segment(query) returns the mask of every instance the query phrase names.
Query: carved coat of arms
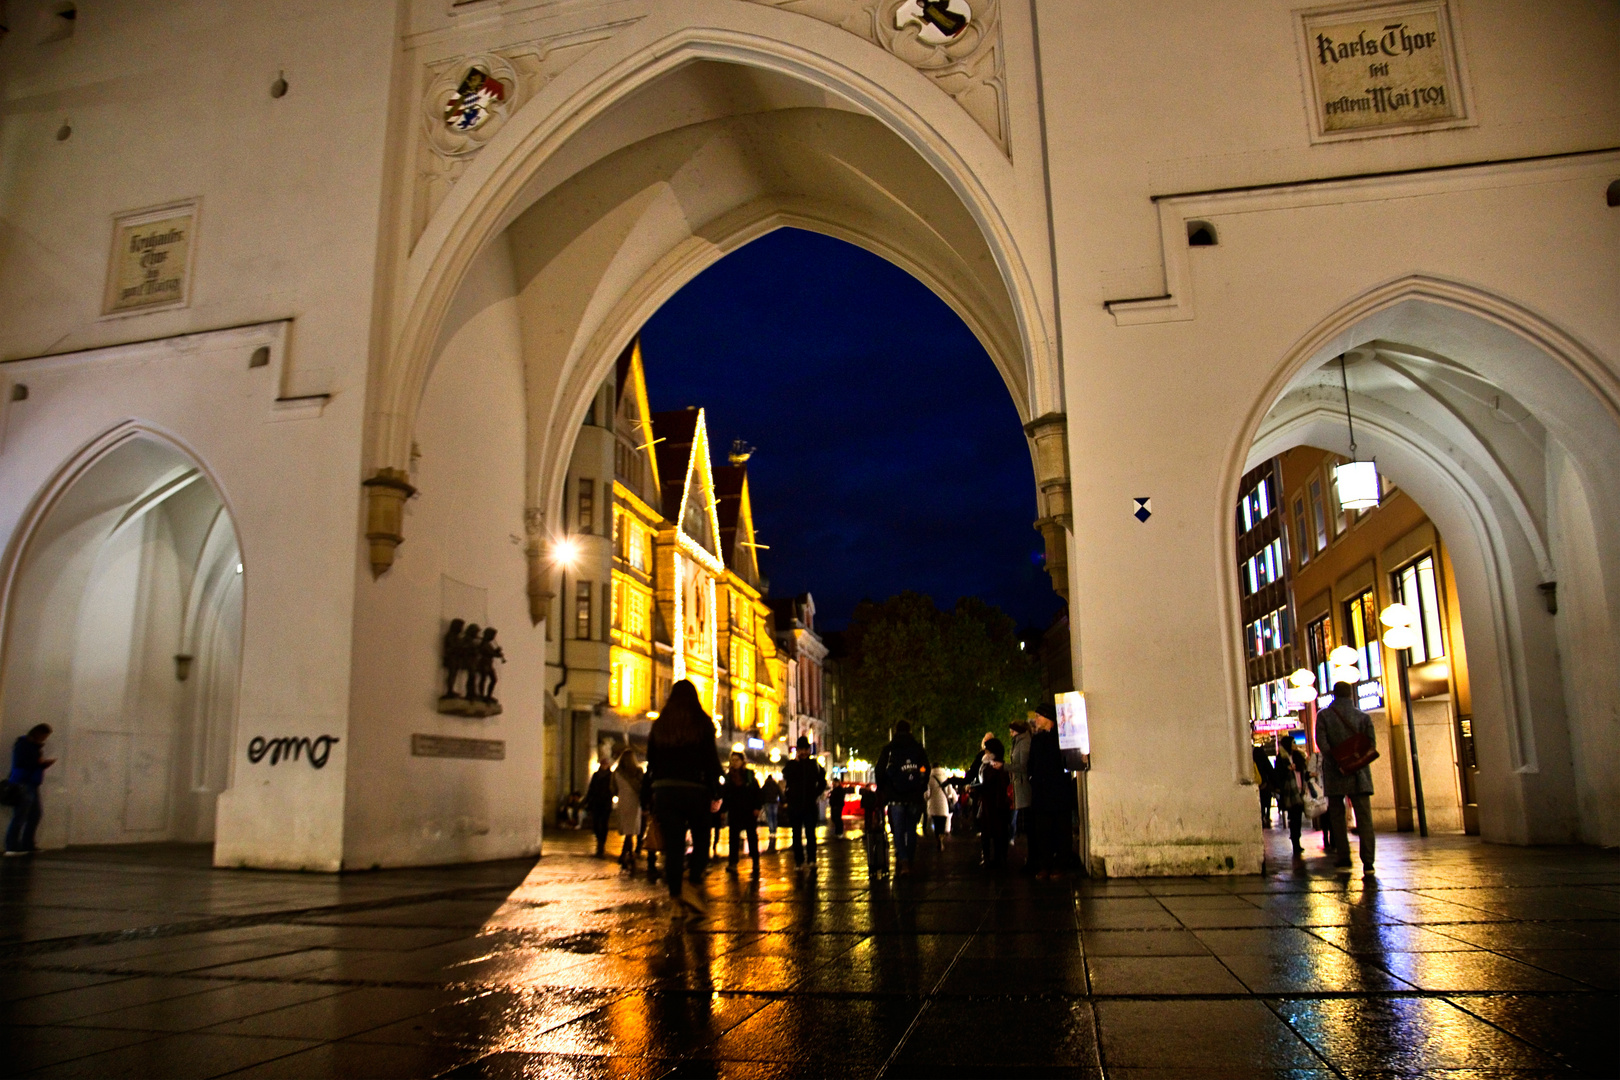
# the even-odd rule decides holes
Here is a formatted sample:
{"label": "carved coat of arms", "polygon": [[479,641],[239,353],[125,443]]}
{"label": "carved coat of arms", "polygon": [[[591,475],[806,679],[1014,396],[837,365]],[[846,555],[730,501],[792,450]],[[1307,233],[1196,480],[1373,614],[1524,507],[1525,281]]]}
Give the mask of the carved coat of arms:
{"label": "carved coat of arms", "polygon": [[462,77],[452,98],[444,104],[444,122],[450,129],[460,132],[472,131],[480,127],[490,119],[494,105],[505,100],[507,96],[507,87],[480,66],[470,66]]}
{"label": "carved coat of arms", "polygon": [[490,54],[465,57],[442,67],[429,84],[423,104],[422,116],[429,145],[442,156],[455,158],[472,154],[494,136],[519,98],[518,76],[504,56]]}

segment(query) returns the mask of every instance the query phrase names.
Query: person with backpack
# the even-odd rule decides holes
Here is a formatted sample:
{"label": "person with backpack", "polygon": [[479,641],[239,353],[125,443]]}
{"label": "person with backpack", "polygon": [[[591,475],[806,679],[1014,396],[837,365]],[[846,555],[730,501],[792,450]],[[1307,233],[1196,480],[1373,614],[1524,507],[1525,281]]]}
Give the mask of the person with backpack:
{"label": "person with backpack", "polygon": [[730,754],[729,765],[723,787],[723,809],[729,828],[729,851],[727,869],[735,874],[739,864],[744,834],[752,861],[753,875],[758,878],[760,871],[760,860],[756,827],[758,814],[761,805],[759,784],[741,752],[734,751]]}
{"label": "person with backpack", "polygon": [[[1370,803],[1373,787],[1369,764],[1377,755],[1375,726],[1369,716],[1357,707],[1355,684],[1340,682],[1333,687],[1333,702],[1317,714],[1315,729],[1316,744],[1322,749],[1323,784],[1328,801],[1328,817],[1337,869],[1352,866],[1346,829],[1345,798],[1349,799],[1355,814],[1361,861],[1365,877],[1374,875],[1375,838]],[[1338,757],[1356,736],[1364,737],[1364,746],[1371,755],[1364,764],[1346,773]]]}
{"label": "person with backpack", "polygon": [[916,848],[918,824],[924,812],[930,766],[925,749],[912,735],[909,721],[901,720],[895,724],[893,737],[880,754],[875,771],[880,793],[886,804],[895,850],[895,876],[907,876],[911,873]]}
{"label": "person with backpack", "polygon": [[783,798],[788,810],[796,869],[814,868],[816,861],[816,830],[820,795],[828,789],[825,771],[811,755],[811,747],[807,737],[802,735],[797,738],[794,759],[785,763],[783,770],[784,791]]}
{"label": "person with backpack", "polygon": [[1006,865],[1009,827],[1012,811],[1012,781],[1010,772],[1002,762],[1006,752],[1000,739],[993,738],[986,743],[978,779],[979,793],[979,819],[983,857],[982,864],[989,870],[996,870]]}

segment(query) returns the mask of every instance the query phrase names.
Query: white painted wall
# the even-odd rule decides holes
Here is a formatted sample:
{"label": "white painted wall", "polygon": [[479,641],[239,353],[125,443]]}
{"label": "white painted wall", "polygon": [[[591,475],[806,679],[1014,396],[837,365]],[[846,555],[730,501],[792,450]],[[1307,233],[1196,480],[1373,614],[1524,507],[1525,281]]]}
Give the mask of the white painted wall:
{"label": "white painted wall", "polygon": [[[523,550],[525,407],[518,313],[506,244],[493,244],[470,276],[424,401],[415,441],[420,452],[412,478],[422,493],[407,505],[406,542],[389,574],[373,583],[369,567],[359,565],[343,863],[352,868],[458,862],[536,854],[541,841],[545,671],[544,625],[531,626],[525,593],[526,565]],[[505,709],[499,716],[477,719],[438,714],[435,707],[443,686],[439,644],[446,620],[457,617],[496,628],[507,662],[498,668],[497,696]],[[502,741],[506,752],[502,761],[413,757],[410,740],[413,733]]]}

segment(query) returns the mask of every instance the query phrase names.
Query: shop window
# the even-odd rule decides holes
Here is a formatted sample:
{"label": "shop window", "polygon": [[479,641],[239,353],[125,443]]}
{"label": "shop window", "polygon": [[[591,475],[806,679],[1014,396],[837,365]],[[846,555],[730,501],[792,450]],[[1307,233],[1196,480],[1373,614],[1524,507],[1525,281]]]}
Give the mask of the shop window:
{"label": "shop window", "polygon": [[577,509],[577,531],[581,534],[588,535],[593,533],[595,494],[595,485],[592,479],[581,478],[578,482]]}
{"label": "shop window", "polygon": [[575,631],[575,637],[580,640],[590,640],[592,619],[592,583],[588,581],[579,581],[576,586]]}
{"label": "shop window", "polygon": [[1378,638],[1379,625],[1374,590],[1368,588],[1345,603],[1345,622],[1346,644],[1357,650],[1360,655],[1358,660],[1363,682],[1380,681],[1382,674],[1380,645]]}
{"label": "shop window", "polygon": [[1314,530],[1314,549],[1319,552],[1327,548],[1329,540],[1327,514],[1320,478],[1312,478],[1308,487]]}
{"label": "shop window", "polygon": [[1410,663],[1421,663],[1444,656],[1446,651],[1442,629],[1439,594],[1434,556],[1430,552],[1399,570],[1393,576],[1393,590],[1398,601],[1410,608],[1415,616],[1414,625],[1419,641],[1409,652]]}

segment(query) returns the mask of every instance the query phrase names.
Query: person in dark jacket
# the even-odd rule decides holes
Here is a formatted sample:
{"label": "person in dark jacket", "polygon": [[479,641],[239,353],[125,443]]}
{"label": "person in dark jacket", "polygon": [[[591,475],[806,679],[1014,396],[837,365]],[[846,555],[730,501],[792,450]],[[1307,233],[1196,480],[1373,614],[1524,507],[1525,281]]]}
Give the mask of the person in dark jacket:
{"label": "person in dark jacket", "polygon": [[1345,798],[1349,799],[1355,813],[1361,861],[1365,875],[1374,875],[1375,840],[1370,803],[1374,788],[1370,770],[1366,765],[1348,775],[1340,769],[1332,753],[1333,748],[1357,734],[1366,735],[1376,750],[1376,730],[1371,718],[1356,706],[1356,687],[1348,682],[1335,683],[1333,702],[1317,714],[1315,732],[1316,742],[1322,751],[1322,773],[1324,792],[1328,799],[1328,815],[1335,857],[1335,867],[1346,868],[1352,866],[1346,829]]}
{"label": "person in dark jacket", "polygon": [[1274,768],[1264,746],[1253,746],[1252,753],[1259,789],[1261,808],[1262,828],[1270,828],[1272,824],[1272,805],[1276,789],[1277,779]]}
{"label": "person in dark jacket", "polygon": [[605,758],[598,758],[598,769],[593,774],[586,791],[585,801],[597,843],[596,857],[605,857],[606,841],[610,825],[616,784]]}
{"label": "person in dark jacket", "polygon": [[917,842],[917,827],[925,811],[928,779],[930,767],[926,751],[912,735],[908,721],[902,720],[895,723],[893,737],[880,753],[875,770],[879,793],[885,801],[895,850],[896,876],[905,876],[911,873]]}
{"label": "person in dark jacket", "polygon": [[729,845],[728,870],[735,872],[739,864],[743,838],[745,833],[755,878],[761,873],[756,823],[761,804],[760,785],[741,752],[732,751],[723,787],[723,807],[729,827]]}
{"label": "person in dark jacket", "polygon": [[795,758],[785,763],[783,770],[784,793],[783,800],[787,806],[792,834],[792,846],[796,868],[814,867],[816,860],[816,823],[820,795],[827,790],[825,771],[811,755],[811,747],[807,737],[800,735],[796,743]]}
{"label": "person in dark jacket", "polygon": [[1011,774],[1003,762],[1005,748],[999,739],[993,738],[985,744],[978,780],[979,798],[979,819],[984,867],[993,870],[1003,867],[1006,862],[1012,810],[1011,787],[1012,783]]}
{"label": "person in dark jacket", "polygon": [[[714,743],[715,731],[713,721],[703,709],[694,685],[684,678],[675,683],[649,734],[647,775],[665,849],[665,877],[669,894],[696,915],[707,913],[698,885],[708,861],[710,817],[721,795],[721,770]],[[686,836],[689,831],[692,839],[691,880],[683,884]]]}
{"label": "person in dark jacket", "polygon": [[1283,742],[1274,774],[1279,815],[1286,816],[1295,857],[1304,855],[1301,840],[1302,815],[1311,783],[1306,759],[1292,739]]}
{"label": "person in dark jacket", "polygon": [[42,815],[40,792],[44,777],[44,770],[54,764],[56,759],[43,757],[43,748],[53,729],[46,723],[35,726],[14,742],[9,779],[18,793],[12,819],[6,834],[4,855],[9,856],[23,856],[35,851],[35,834]]}
{"label": "person in dark jacket", "polygon": [[834,781],[829,795],[830,831],[833,837],[843,837],[843,814],[848,792],[843,780]]}
{"label": "person in dark jacket", "polygon": [[1060,875],[1070,856],[1070,820],[1074,790],[1071,775],[1065,767],[1057,734],[1054,708],[1044,705],[1036,712],[1036,730],[1030,739],[1029,770],[1031,790],[1030,825],[1030,851],[1027,867],[1041,880]]}

